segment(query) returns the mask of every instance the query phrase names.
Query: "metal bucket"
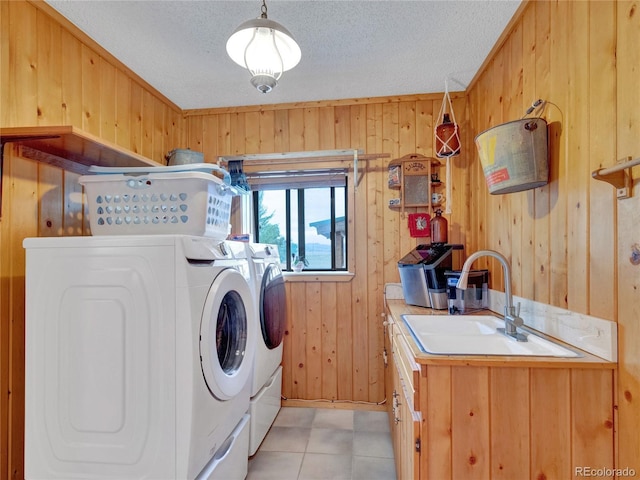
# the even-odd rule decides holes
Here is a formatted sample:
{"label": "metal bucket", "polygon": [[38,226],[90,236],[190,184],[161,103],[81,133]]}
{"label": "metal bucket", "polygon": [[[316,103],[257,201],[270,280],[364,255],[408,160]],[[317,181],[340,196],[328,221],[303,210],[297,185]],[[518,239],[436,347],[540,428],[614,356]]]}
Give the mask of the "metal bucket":
{"label": "metal bucket", "polygon": [[547,141],[547,122],[541,118],[528,118],[502,124],[485,131],[476,136],[475,143],[478,150],[486,181],[490,194],[501,194],[512,193],[539,187],[548,184],[549,168]]}
{"label": "metal bucket", "polygon": [[204,156],[202,152],[193,151],[189,149],[175,149],[166,154],[167,165],[170,166],[182,165],[200,163],[204,163]]}

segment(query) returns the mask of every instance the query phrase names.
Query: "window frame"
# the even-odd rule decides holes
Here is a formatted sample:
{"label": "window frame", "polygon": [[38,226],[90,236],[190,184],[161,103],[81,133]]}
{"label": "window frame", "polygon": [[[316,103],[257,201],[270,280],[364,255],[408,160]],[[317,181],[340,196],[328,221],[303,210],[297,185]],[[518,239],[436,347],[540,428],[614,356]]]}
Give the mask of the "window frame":
{"label": "window frame", "polygon": [[[283,268],[283,272],[292,273],[291,257],[291,234],[293,226],[291,217],[292,203],[291,195],[292,191],[298,191],[297,199],[298,219],[297,231],[298,235],[298,255],[305,256],[305,218],[304,214],[305,200],[305,190],[322,188],[329,189],[330,202],[331,246],[331,267],[325,268],[305,269],[305,273],[322,274],[340,274],[349,273],[350,246],[349,217],[351,212],[350,208],[351,202],[349,198],[351,191],[349,187],[349,174],[345,171],[345,186],[327,186],[311,185],[305,188],[271,188],[272,191],[283,191],[285,195],[285,226],[286,230],[285,241],[286,249],[285,256],[286,262]],[[337,223],[336,212],[336,188],[344,188],[344,216],[345,220],[344,241],[344,267],[336,267],[336,247],[336,227]],[[259,229],[259,190],[253,190],[251,197],[251,205],[252,231],[256,242],[260,244]]]}
{"label": "window frame", "polygon": [[[242,160],[241,172],[248,178],[276,172],[284,172],[288,175],[304,174],[308,171],[331,171],[339,169],[346,173],[346,184],[348,188],[348,204],[345,219],[351,230],[346,243],[347,272],[306,272],[296,273],[284,272],[286,282],[351,282],[357,272],[357,266],[363,263],[358,260],[355,250],[356,239],[361,235],[360,230],[366,231],[366,219],[358,216],[358,211],[365,211],[360,203],[360,184],[367,172],[369,161],[377,161],[392,156],[387,153],[363,154],[362,150],[324,150],[316,151],[244,154],[218,157],[218,164],[222,166],[228,165],[230,161]],[[241,225],[242,232],[247,232],[251,235],[253,231],[253,205],[249,194],[252,186],[242,196],[240,209],[232,210],[233,225]]]}

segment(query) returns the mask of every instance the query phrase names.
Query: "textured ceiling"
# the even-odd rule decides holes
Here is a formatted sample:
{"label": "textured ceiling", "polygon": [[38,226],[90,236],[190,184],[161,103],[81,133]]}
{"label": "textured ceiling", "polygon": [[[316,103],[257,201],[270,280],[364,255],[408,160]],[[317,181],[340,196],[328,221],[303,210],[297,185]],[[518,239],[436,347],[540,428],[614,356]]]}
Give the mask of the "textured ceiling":
{"label": "textured ceiling", "polygon": [[291,32],[302,48],[302,61],[293,69],[285,73],[272,93],[262,94],[251,86],[248,72],[231,61],[225,50],[226,41],[235,28],[244,21],[260,16],[261,1],[79,0],[46,0],[49,4],[132,70],[182,109],[221,107],[442,92],[448,79],[449,91],[464,90],[483,62],[520,4],[520,0],[375,1],[271,0],[267,2],[269,19],[279,22]]}

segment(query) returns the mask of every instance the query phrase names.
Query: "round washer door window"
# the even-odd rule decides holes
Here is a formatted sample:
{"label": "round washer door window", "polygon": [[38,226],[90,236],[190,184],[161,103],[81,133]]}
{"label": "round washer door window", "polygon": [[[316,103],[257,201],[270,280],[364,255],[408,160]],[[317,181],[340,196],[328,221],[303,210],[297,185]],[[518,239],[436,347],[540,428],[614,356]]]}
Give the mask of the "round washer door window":
{"label": "round washer door window", "polygon": [[222,271],[213,282],[207,295],[200,324],[200,350],[201,366],[206,384],[212,395],[221,400],[227,400],[237,395],[247,383],[252,368],[255,341],[250,326],[251,310],[252,306],[250,288],[244,277],[235,269],[229,268]]}
{"label": "round washer door window", "polygon": [[272,349],[276,348],[282,343],[286,324],[286,292],[284,280],[280,267],[276,264],[268,264],[265,269],[260,290],[260,317],[263,340],[268,349]]}

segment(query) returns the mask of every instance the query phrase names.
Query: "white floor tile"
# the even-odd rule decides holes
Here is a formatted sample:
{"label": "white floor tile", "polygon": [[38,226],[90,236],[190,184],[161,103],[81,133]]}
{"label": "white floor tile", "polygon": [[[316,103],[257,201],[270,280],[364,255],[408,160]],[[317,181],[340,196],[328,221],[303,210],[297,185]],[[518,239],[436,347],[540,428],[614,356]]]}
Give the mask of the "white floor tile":
{"label": "white floor tile", "polygon": [[393,458],[393,449],[391,439],[389,434],[381,432],[354,432],[354,441],[353,454],[356,456],[376,457],[385,458]]}
{"label": "white floor tile", "polygon": [[311,432],[311,428],[286,427],[272,426],[260,447],[260,450],[265,451],[296,452],[305,453]]}
{"label": "white floor tile", "polygon": [[389,417],[387,412],[379,411],[354,411],[354,431],[367,431],[390,432]]}
{"label": "white floor tile", "polygon": [[274,422],[273,426],[292,427],[311,427],[313,421],[316,413],[316,409],[312,408],[287,407],[281,408]]}
{"label": "white floor tile", "polygon": [[323,454],[307,453],[304,457],[300,473],[299,480],[351,480],[352,466],[352,459],[351,455],[327,455]]}
{"label": "white floor tile", "polygon": [[317,428],[312,428],[306,451],[312,453],[351,455],[353,450],[353,432],[348,430]]}
{"label": "white floor tile", "polygon": [[304,454],[300,453],[259,451],[249,460],[249,468],[247,480],[297,480],[299,475]]}
{"label": "white floor tile", "polygon": [[353,461],[352,480],[396,480],[396,474],[394,460],[395,459],[354,456]]}
{"label": "white floor tile", "polygon": [[387,412],[351,410],[283,407],[258,451],[250,460],[247,480],[396,480],[396,475]]}
{"label": "white floor tile", "polygon": [[353,430],[354,424],[354,410],[326,409],[317,409],[312,425],[313,428],[328,428]]}

